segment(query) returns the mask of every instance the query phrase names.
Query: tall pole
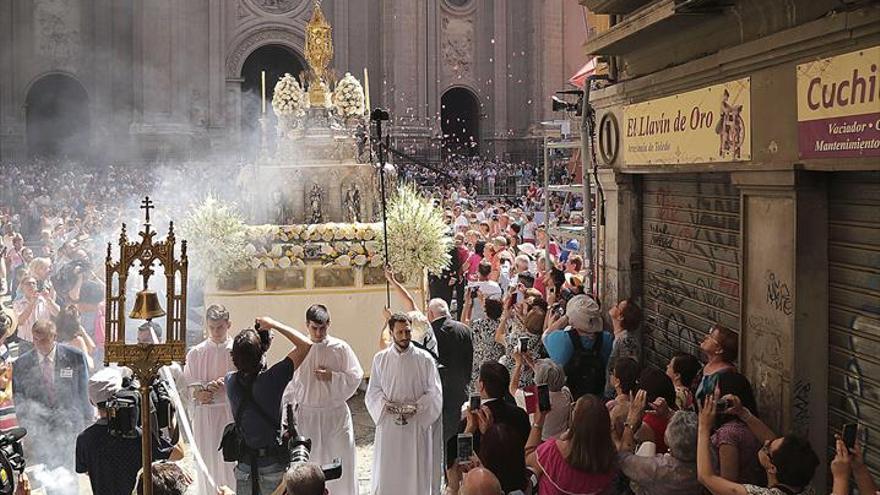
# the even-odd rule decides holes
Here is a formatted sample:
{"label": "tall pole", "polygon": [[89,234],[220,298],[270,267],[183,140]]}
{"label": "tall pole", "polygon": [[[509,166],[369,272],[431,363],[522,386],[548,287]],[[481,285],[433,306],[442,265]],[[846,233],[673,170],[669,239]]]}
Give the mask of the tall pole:
{"label": "tall pole", "polygon": [[549,189],[550,181],[550,155],[549,140],[545,135],[544,144],[544,168],[543,173],[544,179],[543,190],[545,217],[544,219],[546,244],[544,249],[545,253],[545,257],[546,269],[549,274],[552,270],[553,266],[549,247],[551,242],[550,231],[550,193]]}
{"label": "tall pole", "polygon": [[[383,138],[382,129],[382,125],[383,117],[387,117],[387,112],[377,108],[371,115],[371,120],[375,121],[377,138],[380,181],[381,205],[383,233],[384,253],[385,264],[389,264],[388,236],[387,225],[387,205],[385,175],[385,168],[387,157],[387,144]],[[386,306],[390,309],[390,285],[386,277]]]}
{"label": "tall pole", "polygon": [[143,495],[152,495],[153,490],[152,481],[152,435],[150,417],[150,390],[151,376],[138,376],[140,383],[139,389],[141,397],[140,409],[142,430],[141,434],[142,474]]}
{"label": "tall pole", "polygon": [[581,106],[581,123],[580,127],[581,137],[581,165],[583,178],[582,182],[583,190],[583,212],[586,232],[585,239],[585,257],[587,261],[587,286],[591,294],[598,298],[598,288],[594,286],[594,275],[595,271],[593,255],[593,203],[590,173],[591,155],[590,148],[591,144],[590,113],[591,108],[589,102],[591,80],[588,76],[584,82]]}

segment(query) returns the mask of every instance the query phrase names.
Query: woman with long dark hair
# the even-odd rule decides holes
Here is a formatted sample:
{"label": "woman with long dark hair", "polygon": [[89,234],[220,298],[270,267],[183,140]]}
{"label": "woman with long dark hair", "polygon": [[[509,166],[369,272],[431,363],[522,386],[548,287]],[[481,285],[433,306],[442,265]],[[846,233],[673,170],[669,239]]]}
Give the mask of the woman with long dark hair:
{"label": "woman with long dark hair", "polygon": [[584,495],[603,492],[610,487],[618,472],[617,455],[611,436],[611,424],[609,412],[600,398],[591,394],[587,394],[578,399],[574,406],[568,430],[557,438],[551,438],[541,443],[541,434],[544,422],[544,414],[539,411],[535,413],[535,421],[525,448],[527,465],[536,473],[539,479],[539,494],[544,495]]}
{"label": "woman with long dark hair", "polygon": [[[236,371],[227,375],[225,385],[231,409],[242,438],[243,443],[235,470],[237,483],[236,494],[255,494],[261,489],[263,493],[278,486],[286,469],[288,452],[285,446],[279,443],[281,423],[281,403],[284,390],[293,377],[294,370],[300,366],[311,349],[311,341],[302,333],[269,317],[257,318],[258,329],[244,329],[234,338],[231,355]],[[270,331],[281,334],[294,346],[285,358],[271,366],[267,367],[264,358],[271,342]]]}

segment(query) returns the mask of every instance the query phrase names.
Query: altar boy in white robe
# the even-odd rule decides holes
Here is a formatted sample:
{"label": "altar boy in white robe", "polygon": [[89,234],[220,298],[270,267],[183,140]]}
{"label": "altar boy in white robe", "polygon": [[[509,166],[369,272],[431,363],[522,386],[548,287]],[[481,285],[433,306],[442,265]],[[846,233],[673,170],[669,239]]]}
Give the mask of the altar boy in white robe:
{"label": "altar boy in white robe", "polygon": [[[432,442],[432,427],[440,416],[442,405],[442,393],[441,384],[435,361],[428,352],[418,348],[411,343],[412,332],[411,321],[406,314],[396,313],[389,318],[388,326],[391,330],[393,345],[379,352],[373,359],[371,375],[366,395],[366,406],[376,425],[372,475],[372,495],[431,494],[440,482],[433,465],[442,461],[435,457]],[[414,410],[404,415],[406,424],[399,424],[400,414],[389,409],[399,405],[414,406]]]}
{"label": "altar boy in white robe", "polygon": [[311,461],[320,464],[329,464],[337,457],[342,461],[343,474],[340,479],[328,482],[327,487],[333,495],[357,495],[356,451],[352,419],[346,402],[356,391],[363,377],[363,371],[355,354],[347,342],[328,335],[331,323],[330,313],[324,305],[314,303],[306,312],[306,324],[312,344],[311,350],[295,373],[285,392],[283,404],[293,404],[298,433],[312,440]]}
{"label": "altar boy in white robe", "polygon": [[221,486],[235,486],[234,463],[226,463],[217,452],[225,426],[233,421],[225,390],[224,379],[227,373],[235,370],[230,354],[232,342],[227,333],[231,325],[228,311],[224,306],[215,304],[208,307],[206,311],[206,325],[209,337],[188,352],[183,373],[183,381],[187,388],[192,402],[192,420],[194,440],[202,456],[208,471],[214,482],[214,487],[210,484],[200,469],[197,469],[197,481],[201,492],[208,493]]}

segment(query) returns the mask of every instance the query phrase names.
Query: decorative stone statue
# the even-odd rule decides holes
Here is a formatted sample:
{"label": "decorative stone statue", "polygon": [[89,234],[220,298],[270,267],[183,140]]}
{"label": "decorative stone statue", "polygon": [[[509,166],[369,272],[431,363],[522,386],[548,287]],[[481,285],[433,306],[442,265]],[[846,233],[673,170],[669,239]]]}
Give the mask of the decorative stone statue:
{"label": "decorative stone statue", "polygon": [[315,224],[322,223],[322,191],[319,185],[314,183],[309,194],[310,217],[309,219],[310,223]]}
{"label": "decorative stone statue", "polygon": [[343,201],[343,210],[346,222],[359,222],[361,217],[361,207],[360,192],[358,188],[355,184],[351,184],[346,191]]}
{"label": "decorative stone statue", "polygon": [[271,218],[274,223],[280,225],[286,225],[292,223],[292,213],[281,192],[276,190],[272,194],[272,205]]}

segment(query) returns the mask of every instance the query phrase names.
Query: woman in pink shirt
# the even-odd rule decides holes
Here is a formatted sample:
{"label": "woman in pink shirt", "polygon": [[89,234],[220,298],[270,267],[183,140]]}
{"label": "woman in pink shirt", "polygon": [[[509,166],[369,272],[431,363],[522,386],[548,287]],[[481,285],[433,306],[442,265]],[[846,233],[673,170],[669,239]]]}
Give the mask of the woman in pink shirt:
{"label": "woman in pink shirt", "polygon": [[582,495],[603,493],[610,487],[618,472],[616,451],[611,436],[611,427],[610,416],[602,401],[597,397],[589,394],[580,398],[574,406],[570,426],[567,431],[557,437],[541,442],[541,435],[544,424],[545,415],[539,411],[535,413],[535,420],[525,448],[527,465],[535,472],[539,480],[539,494],[544,495]]}

